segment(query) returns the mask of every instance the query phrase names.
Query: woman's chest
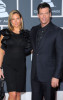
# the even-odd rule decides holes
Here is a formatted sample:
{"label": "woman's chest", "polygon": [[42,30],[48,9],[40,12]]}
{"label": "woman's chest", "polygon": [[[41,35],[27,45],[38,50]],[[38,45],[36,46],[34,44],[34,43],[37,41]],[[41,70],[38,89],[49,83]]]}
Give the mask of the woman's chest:
{"label": "woman's chest", "polygon": [[24,38],[20,36],[11,36],[9,40],[7,40],[7,47],[24,47],[26,44],[26,42]]}

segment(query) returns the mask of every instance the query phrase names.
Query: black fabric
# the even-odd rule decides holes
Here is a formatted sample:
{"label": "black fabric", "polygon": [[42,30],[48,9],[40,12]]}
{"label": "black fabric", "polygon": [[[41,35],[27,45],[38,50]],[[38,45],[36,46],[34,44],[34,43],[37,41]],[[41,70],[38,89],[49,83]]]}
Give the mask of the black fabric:
{"label": "black fabric", "polygon": [[43,100],[44,97],[45,99],[46,100],[55,100],[55,93],[56,89],[51,87],[51,86],[50,82],[40,82],[36,80],[37,81],[33,80],[32,81],[32,100]]}
{"label": "black fabric", "polygon": [[10,32],[10,34],[8,31],[8,35],[4,35],[4,37],[2,41],[2,46],[1,47],[4,51],[5,49],[5,56],[4,57],[2,66],[4,71],[4,75],[7,83],[7,88],[8,92],[13,91],[21,92],[25,91],[26,76],[26,49],[25,51],[26,48],[29,49],[28,52],[30,51],[30,47],[29,43],[31,42],[28,42],[29,36],[29,35],[28,31],[26,31],[22,30],[21,32],[20,30],[20,34],[15,34],[14,32]]}
{"label": "black fabric", "polygon": [[4,79],[0,79],[0,100],[4,100],[3,99],[5,95],[4,86]]}
{"label": "black fabric", "polygon": [[40,23],[39,28],[40,29],[38,29],[36,38],[37,38],[36,44],[39,46],[40,39],[41,41],[44,36],[47,30],[50,23],[48,24],[44,27],[42,27]]}
{"label": "black fabric", "polygon": [[32,100],[43,100],[42,96],[43,97],[44,95],[45,100],[55,100],[55,92],[56,90],[51,87],[51,81],[52,77],[59,79],[61,79],[62,70],[63,66],[63,30],[56,26],[51,22],[45,27],[44,28],[43,32],[41,32],[42,30],[40,27],[40,25],[34,26],[31,30],[31,34],[30,32],[33,50],[32,68],[31,76],[32,88]]}
{"label": "black fabric", "polygon": [[42,38],[40,39],[39,40],[39,46],[37,43],[38,39],[37,34],[38,34],[38,30],[40,30],[40,25],[34,26],[31,30],[31,34],[30,32],[32,44],[33,49],[33,53],[32,66],[32,73],[31,71],[32,76],[31,74],[32,79],[36,79],[36,75],[38,79],[38,80],[42,82],[46,82],[50,81],[52,77],[54,77],[60,79],[61,77],[63,65],[63,30],[56,26],[51,22],[50,22],[46,28],[45,31],[46,29],[44,36],[42,34]]}

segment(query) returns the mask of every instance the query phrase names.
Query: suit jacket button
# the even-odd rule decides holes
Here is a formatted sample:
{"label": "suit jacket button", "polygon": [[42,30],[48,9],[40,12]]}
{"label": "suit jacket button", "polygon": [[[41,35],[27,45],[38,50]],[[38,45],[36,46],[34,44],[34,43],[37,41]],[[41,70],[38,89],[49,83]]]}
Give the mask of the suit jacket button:
{"label": "suit jacket button", "polygon": [[37,53],[37,55],[38,55],[38,54]]}

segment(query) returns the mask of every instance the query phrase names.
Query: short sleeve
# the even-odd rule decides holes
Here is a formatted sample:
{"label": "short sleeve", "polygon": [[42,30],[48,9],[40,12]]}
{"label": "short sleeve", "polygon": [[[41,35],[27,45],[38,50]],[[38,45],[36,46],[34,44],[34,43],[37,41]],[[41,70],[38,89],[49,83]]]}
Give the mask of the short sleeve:
{"label": "short sleeve", "polygon": [[0,37],[1,35],[5,36],[9,34],[9,30],[7,29],[4,29],[0,30]]}
{"label": "short sleeve", "polygon": [[1,42],[1,48],[5,51],[7,47],[6,42],[6,40],[4,36]]}
{"label": "short sleeve", "polygon": [[7,29],[2,29],[4,30],[0,30],[0,35],[4,36],[2,40],[1,41],[1,48],[4,50],[6,50],[7,46],[7,42],[6,44],[7,41],[10,37],[10,31]]}

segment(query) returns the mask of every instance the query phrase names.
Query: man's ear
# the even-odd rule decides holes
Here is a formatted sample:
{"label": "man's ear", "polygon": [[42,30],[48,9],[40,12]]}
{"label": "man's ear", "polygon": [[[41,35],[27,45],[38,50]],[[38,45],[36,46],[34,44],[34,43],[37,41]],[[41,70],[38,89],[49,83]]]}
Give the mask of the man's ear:
{"label": "man's ear", "polygon": [[50,11],[50,16],[51,18],[52,14]]}
{"label": "man's ear", "polygon": [[39,19],[39,14],[37,14],[37,15]]}

